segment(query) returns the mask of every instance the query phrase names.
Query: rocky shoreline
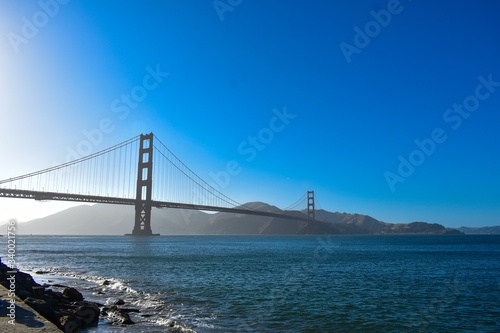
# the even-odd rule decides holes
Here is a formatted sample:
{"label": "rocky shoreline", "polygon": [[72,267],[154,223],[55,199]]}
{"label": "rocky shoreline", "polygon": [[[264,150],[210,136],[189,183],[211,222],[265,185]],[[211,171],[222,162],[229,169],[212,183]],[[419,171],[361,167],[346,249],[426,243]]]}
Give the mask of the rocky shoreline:
{"label": "rocky shoreline", "polygon": [[[14,289],[16,296],[20,298],[27,305],[58,327],[61,331],[69,333],[77,333],[86,328],[92,327],[96,327],[101,317],[115,325],[122,325],[124,326],[134,324],[129,315],[130,312],[139,312],[139,310],[122,308],[121,306],[125,304],[122,300],[117,301],[115,305],[107,306],[94,302],[86,301],[80,292],[74,288],[65,286],[45,284],[41,285],[36,282],[30,274],[17,270],[13,270],[0,261],[0,282],[6,289]],[[54,291],[51,287],[61,288],[63,291]],[[16,287],[11,288],[11,285]]]}

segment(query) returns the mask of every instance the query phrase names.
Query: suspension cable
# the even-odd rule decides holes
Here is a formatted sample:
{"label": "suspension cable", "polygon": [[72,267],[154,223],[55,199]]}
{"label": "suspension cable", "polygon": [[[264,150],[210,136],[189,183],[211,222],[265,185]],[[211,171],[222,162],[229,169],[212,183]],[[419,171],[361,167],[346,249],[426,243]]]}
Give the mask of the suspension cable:
{"label": "suspension cable", "polygon": [[[237,206],[240,206],[250,210],[255,210],[255,209],[242,204],[230,198],[218,190],[203,179],[199,176],[184,163],[155,135],[155,141],[157,141],[184,167],[199,180],[195,180],[182,170],[172,161],[167,157],[156,147],[154,148],[168,160],[180,171],[184,174],[199,186],[203,188],[216,197],[226,203]],[[210,190],[206,189],[207,186]],[[199,184],[203,183],[204,185]]]}
{"label": "suspension cable", "polygon": [[41,170],[27,174],[8,179],[2,180],[1,179],[0,184],[8,183],[30,177],[36,176],[53,171],[60,169],[86,161],[105,154],[109,152],[113,151],[129,144],[139,139],[139,135],[135,137],[121,143],[108,148],[90,155],[68,162],[52,167]]}
{"label": "suspension cable", "polygon": [[306,193],[307,195],[306,191],[298,200],[291,205],[284,209],[285,210],[291,210],[293,209],[306,200]]}

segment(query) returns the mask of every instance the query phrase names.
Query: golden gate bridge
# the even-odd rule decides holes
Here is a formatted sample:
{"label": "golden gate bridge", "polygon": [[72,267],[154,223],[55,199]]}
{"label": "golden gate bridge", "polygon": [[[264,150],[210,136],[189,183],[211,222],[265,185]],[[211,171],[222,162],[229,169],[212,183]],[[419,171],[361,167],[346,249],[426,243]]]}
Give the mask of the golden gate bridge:
{"label": "golden gate bridge", "polygon": [[[140,135],[108,148],[85,157],[42,170],[0,181],[0,197],[25,199],[70,201],[90,203],[102,203],[135,206],[135,221],[132,236],[147,236],[154,235],[151,226],[151,212],[153,207],[186,209],[246,214],[310,222],[315,220],[315,206],[314,191],[308,191],[291,206],[281,212],[261,211],[244,205],[228,197],[200,177],[184,163],[164,144],[152,133]],[[293,209],[306,202],[307,215]]]}

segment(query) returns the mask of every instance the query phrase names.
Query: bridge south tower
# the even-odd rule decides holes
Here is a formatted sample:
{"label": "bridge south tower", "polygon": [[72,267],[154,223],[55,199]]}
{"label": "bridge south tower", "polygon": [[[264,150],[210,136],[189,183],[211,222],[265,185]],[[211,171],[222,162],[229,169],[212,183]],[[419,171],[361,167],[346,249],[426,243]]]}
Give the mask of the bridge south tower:
{"label": "bridge south tower", "polygon": [[153,157],[153,133],[148,134],[141,134],[140,139],[139,158],[138,162],[137,183],[136,193],[135,214],[135,224],[131,235],[138,236],[149,236],[153,235],[151,227],[151,211],[152,207],[151,203],[152,199],[152,179]]}

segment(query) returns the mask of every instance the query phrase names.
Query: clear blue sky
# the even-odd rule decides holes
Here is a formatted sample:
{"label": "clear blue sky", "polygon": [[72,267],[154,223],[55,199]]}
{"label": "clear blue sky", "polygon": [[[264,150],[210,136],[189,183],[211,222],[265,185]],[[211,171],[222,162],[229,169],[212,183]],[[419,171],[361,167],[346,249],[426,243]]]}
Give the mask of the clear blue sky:
{"label": "clear blue sky", "polygon": [[[139,134],[153,132],[195,171],[208,180],[234,160],[242,170],[220,189],[238,202],[263,201],[285,208],[309,189],[315,190],[321,207],[332,211],[364,213],[388,222],[429,221],[451,226],[500,225],[500,45],[498,41],[500,4],[494,1],[306,1],[223,0],[219,1],[0,1],[0,155],[0,180],[66,161],[69,150],[75,150],[87,140],[84,131],[96,131],[103,120],[112,126],[91,148],[95,152]],[[53,203],[31,203],[0,199],[1,221],[14,216],[23,221],[67,206]],[[127,102],[121,95],[136,96]],[[286,118],[274,120],[277,112]]]}

